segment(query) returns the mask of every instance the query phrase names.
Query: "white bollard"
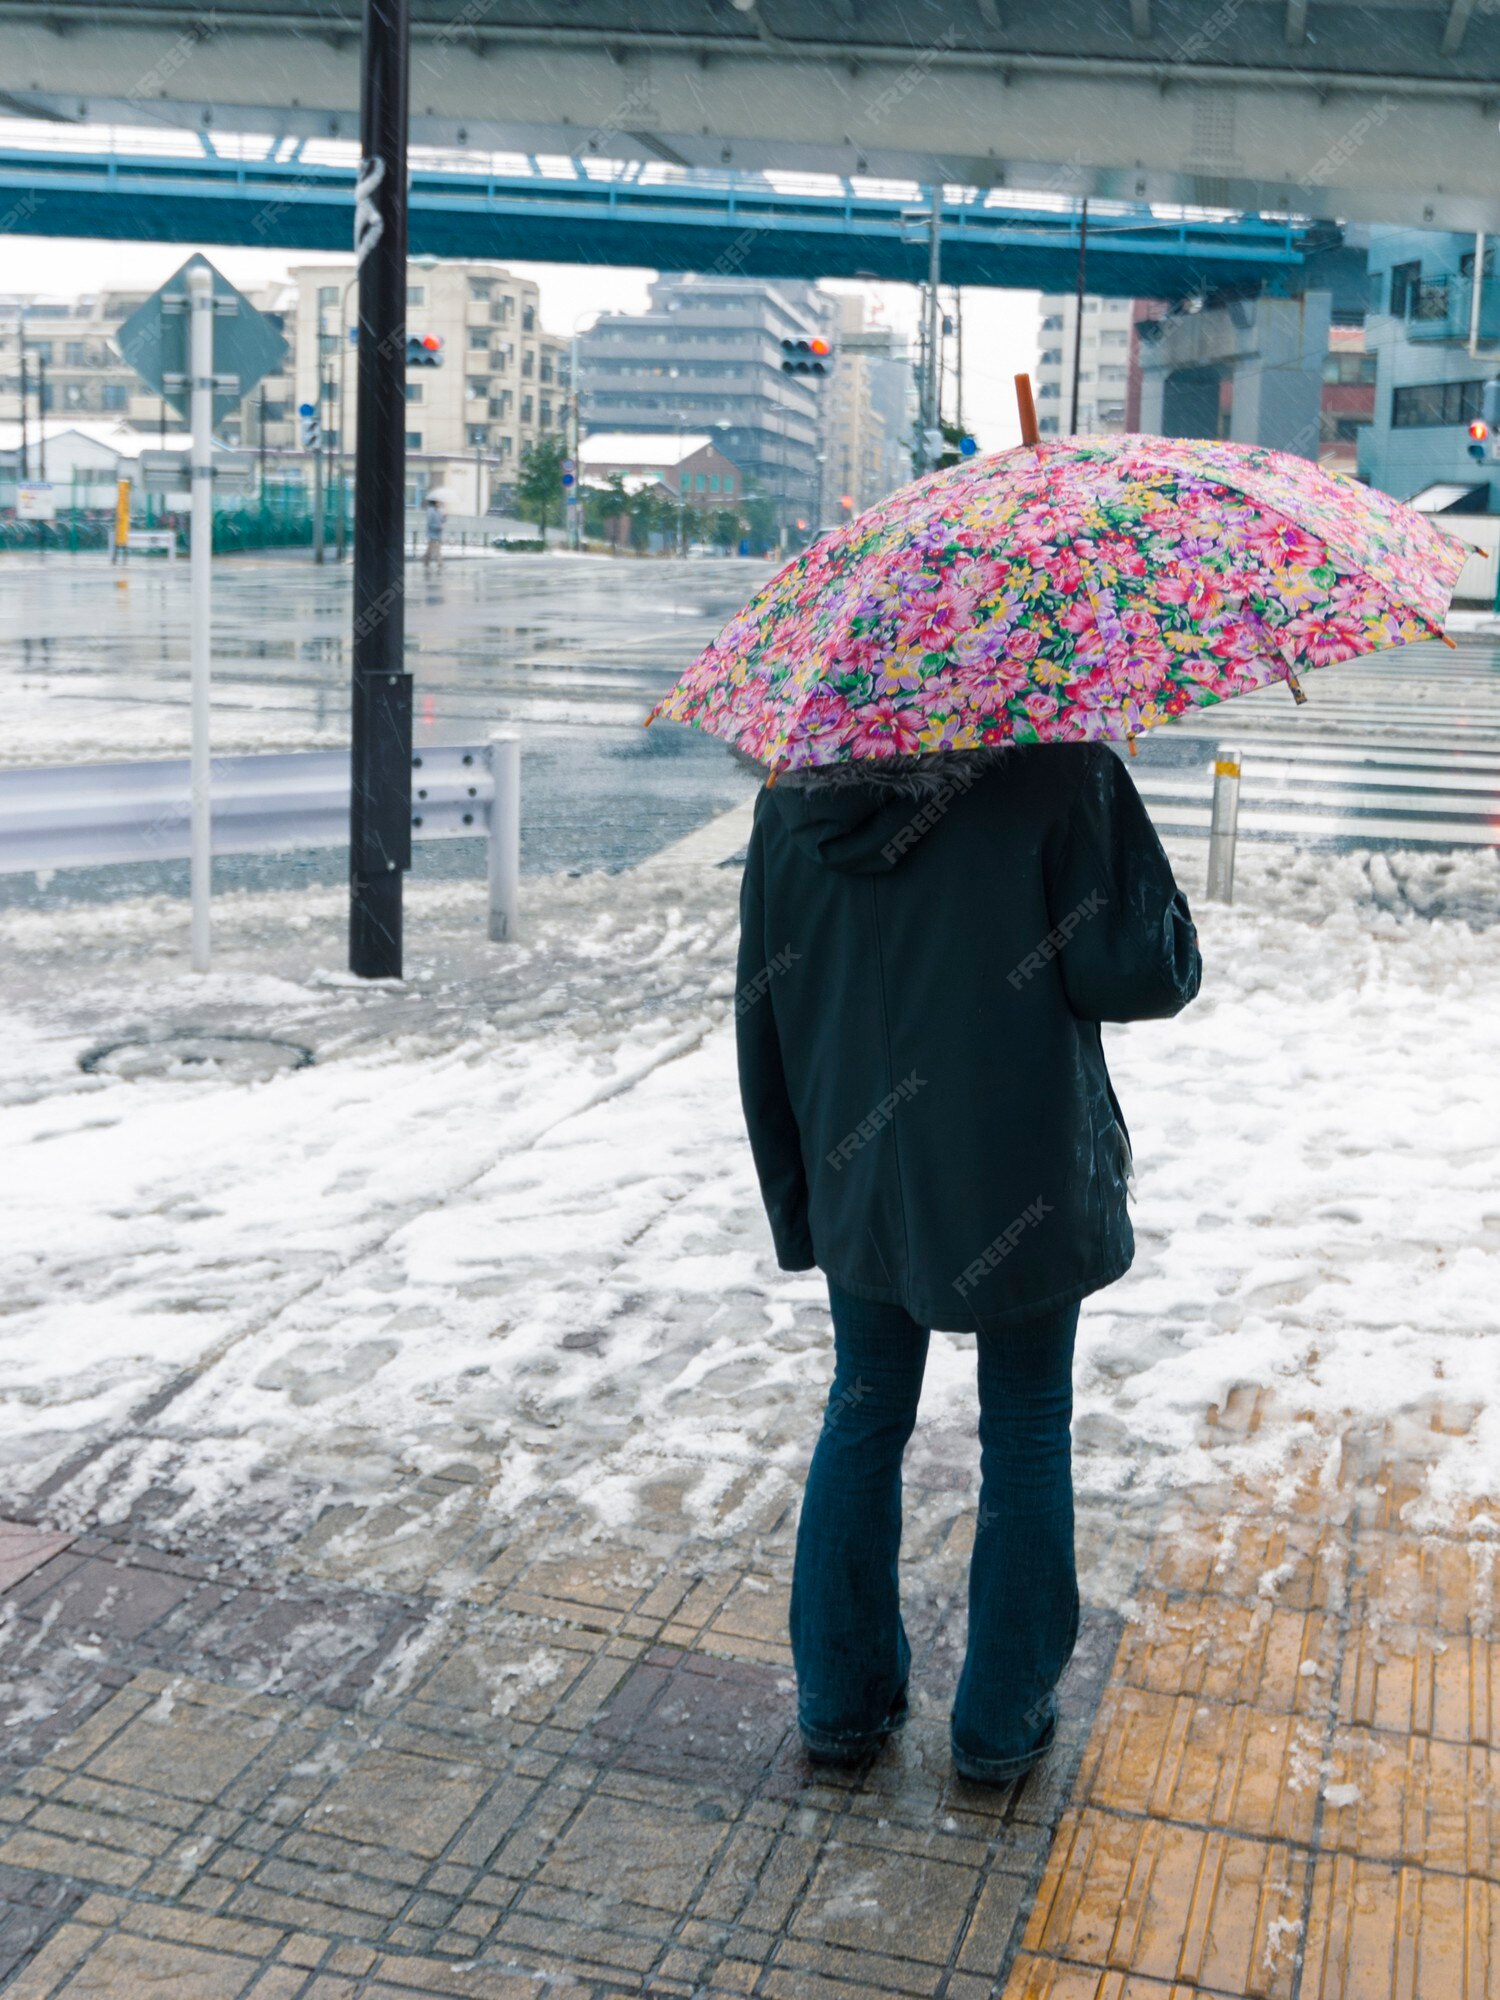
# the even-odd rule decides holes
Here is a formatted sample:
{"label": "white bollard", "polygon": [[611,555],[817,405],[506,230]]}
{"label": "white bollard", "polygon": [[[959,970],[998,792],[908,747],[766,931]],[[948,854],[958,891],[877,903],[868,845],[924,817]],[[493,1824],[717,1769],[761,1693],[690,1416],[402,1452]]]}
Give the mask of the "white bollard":
{"label": "white bollard", "polygon": [[489,808],[488,854],[489,938],[493,941],[513,941],[519,933],[520,776],[520,741],[514,732],[502,731],[491,734],[487,745],[493,792]]}
{"label": "white bollard", "polygon": [[1210,900],[1232,903],[1236,837],[1241,774],[1241,756],[1238,750],[1221,746],[1216,750],[1206,892]]}

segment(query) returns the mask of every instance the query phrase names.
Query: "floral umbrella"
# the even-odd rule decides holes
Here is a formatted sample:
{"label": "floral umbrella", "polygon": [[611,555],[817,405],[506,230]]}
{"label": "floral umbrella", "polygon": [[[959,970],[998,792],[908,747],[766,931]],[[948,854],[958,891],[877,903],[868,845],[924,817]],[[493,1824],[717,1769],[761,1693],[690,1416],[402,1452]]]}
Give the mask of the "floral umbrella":
{"label": "floral umbrella", "polygon": [[727,626],[652,713],[700,726],[776,770],[1014,742],[1132,737],[1186,711],[1283,679],[1301,701],[1297,672],[1393,645],[1437,636],[1467,550],[1406,505],[1296,456],[1231,442],[1125,435],[1026,445],[925,476],[833,532],[785,566]]}

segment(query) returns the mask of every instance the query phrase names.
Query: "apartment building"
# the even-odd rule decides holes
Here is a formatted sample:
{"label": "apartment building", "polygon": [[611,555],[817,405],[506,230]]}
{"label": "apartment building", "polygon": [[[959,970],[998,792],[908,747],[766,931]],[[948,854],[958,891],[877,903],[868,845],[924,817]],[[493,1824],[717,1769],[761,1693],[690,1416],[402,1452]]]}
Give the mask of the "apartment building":
{"label": "apartment building", "polygon": [[[541,329],[539,288],[493,262],[422,263],[409,266],[408,332],[440,339],[441,366],[407,371],[408,494],[415,501],[431,487],[457,488],[462,511],[484,511],[493,487],[513,480],[527,446],[540,435],[567,430],[567,342]],[[356,362],[357,290],[349,264],[294,267],[287,281],[262,286],[246,295],[287,337],[287,370],[267,377],[218,427],[222,440],[296,458],[300,452],[299,405],[310,402],[320,409],[326,448],[352,458]],[[149,431],[180,424],[115,351],[112,336],[147,293],[110,291],[72,299],[0,298],[0,421],[20,419],[19,329],[24,325],[29,419],[45,408],[50,416],[109,417]]]}
{"label": "apartment building", "polygon": [[[542,329],[539,287],[494,262],[420,260],[408,265],[406,333],[440,340],[440,365],[407,371],[407,495],[413,502],[438,485],[457,492],[460,511],[484,512],[493,486],[511,483],[527,448],[541,435],[568,431],[568,342]],[[357,288],[348,265],[303,265],[292,268],[288,334],[295,350],[283,417],[267,426],[267,444],[281,446],[295,442],[297,407],[308,402],[320,407],[330,450],[352,453],[356,368]],[[251,410],[244,442],[257,442],[256,414]]]}
{"label": "apartment building", "polygon": [[903,481],[901,467],[893,461],[889,428],[876,397],[876,374],[892,365],[885,357],[847,350],[845,340],[867,332],[867,302],[862,295],[852,294],[833,297],[835,362],[824,393],[824,422],[821,526],[831,526],[873,504]]}
{"label": "apartment building", "polygon": [[781,527],[792,532],[799,520],[811,527],[819,496],[823,387],[816,377],[783,373],[781,341],[830,332],[831,300],[809,283],[722,277],[662,277],[651,286],[647,313],[604,315],[578,343],[581,403],[585,428],[596,431],[707,434],[744,475],[748,490],[772,498]]}
{"label": "apartment building", "polygon": [[1134,300],[1084,295],[1082,341],[1079,356],[1079,399],[1076,426],[1072,419],[1072,395],[1078,300],[1074,294],[1043,294],[1040,300],[1040,339],[1036,391],[1038,430],[1043,434],[1065,434],[1074,430],[1081,435],[1119,432],[1125,429]]}

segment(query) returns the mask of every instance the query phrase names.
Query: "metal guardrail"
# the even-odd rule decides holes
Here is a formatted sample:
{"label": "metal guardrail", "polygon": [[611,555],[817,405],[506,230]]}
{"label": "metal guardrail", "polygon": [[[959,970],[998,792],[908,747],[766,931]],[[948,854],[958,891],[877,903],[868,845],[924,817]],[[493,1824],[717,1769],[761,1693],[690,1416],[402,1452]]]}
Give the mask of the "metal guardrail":
{"label": "metal guardrail", "polygon": [[[191,785],[187,758],[136,762],[0,768],[0,874],[187,858],[190,851]],[[226,854],[343,845],[349,835],[350,761],[348,749],[216,757],[211,764],[212,852]],[[489,936],[498,941],[515,937],[518,917],[520,746],[516,735],[499,731],[484,744],[424,746],[413,754],[413,838],[486,837],[488,844]]]}

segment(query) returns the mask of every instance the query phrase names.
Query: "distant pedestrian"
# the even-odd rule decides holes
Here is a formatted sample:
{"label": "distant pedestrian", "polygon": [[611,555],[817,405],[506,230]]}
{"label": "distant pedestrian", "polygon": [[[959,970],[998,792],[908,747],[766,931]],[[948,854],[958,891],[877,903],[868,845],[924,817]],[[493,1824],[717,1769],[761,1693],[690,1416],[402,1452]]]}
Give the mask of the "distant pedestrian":
{"label": "distant pedestrian", "polygon": [[800,1730],[814,1760],[845,1763],[865,1756],[905,1719],[911,1654],[898,1603],[902,1454],[915,1422],[930,1329],[977,1333],[981,1486],[969,1582],[967,1651],[951,1717],[953,1762],[965,1777],[1000,1784],[1024,1773],[1045,1754],[1056,1729],[1055,1688],[1075,1644],[1079,1619],[1070,1452],[1071,1364],[1080,1300],[1127,1270],[1135,1247],[1125,1204],[1131,1145],[1105,1065],[1099,1023],[1174,1016],[1197,993],[1201,967],[1192,918],[1123,762],[1102,743],[1038,745],[784,774],[759,796],[745,869],[736,1014],[743,1104],[779,1264],[826,1274],[835,1340],[835,1370],[798,1525],[791,1609]]}
{"label": "distant pedestrian", "polygon": [[424,568],[442,562],[445,511],[440,501],[434,496],[429,496],[425,504],[426,542],[424,556]]}

